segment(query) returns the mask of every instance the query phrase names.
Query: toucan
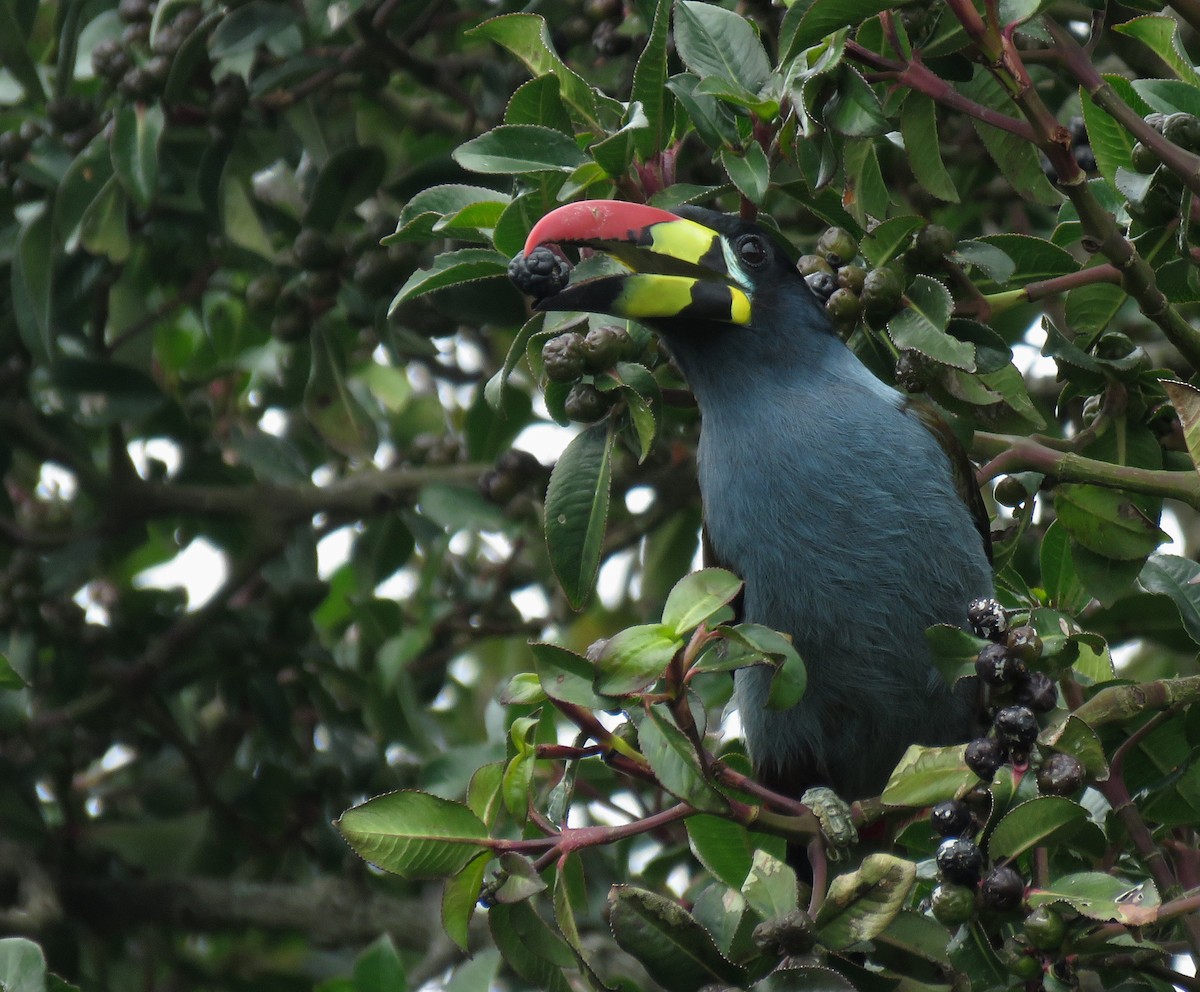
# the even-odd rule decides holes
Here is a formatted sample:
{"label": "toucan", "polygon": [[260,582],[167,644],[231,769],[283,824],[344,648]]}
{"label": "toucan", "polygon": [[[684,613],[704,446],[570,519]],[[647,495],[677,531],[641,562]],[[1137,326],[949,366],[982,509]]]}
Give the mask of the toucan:
{"label": "toucan", "polygon": [[848,801],[878,795],[909,744],[946,745],[972,737],[976,694],[968,679],[951,686],[935,666],[925,633],[932,624],[967,625],[970,601],[993,595],[987,516],[972,467],[943,421],[876,377],[842,341],[777,233],[758,223],[690,205],[671,212],[645,205],[606,200],[568,203],[540,219],[527,237],[526,256],[540,245],[583,246],[608,253],[624,266],[619,273],[578,281],[535,304],[542,311],[583,311],[639,321],[661,335],[696,398],[701,416],[698,461],[706,559],[743,578],[742,616],[789,635],[807,667],[809,684],[801,701],[789,710],[767,707],[772,669],[756,665],[736,671],[735,698],[751,763],[765,786],[796,796],[822,785]]}

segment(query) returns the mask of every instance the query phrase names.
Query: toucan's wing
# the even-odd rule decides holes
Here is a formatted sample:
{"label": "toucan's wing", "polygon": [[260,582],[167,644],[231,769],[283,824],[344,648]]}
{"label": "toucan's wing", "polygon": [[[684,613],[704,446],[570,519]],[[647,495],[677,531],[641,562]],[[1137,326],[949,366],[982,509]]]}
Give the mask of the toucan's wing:
{"label": "toucan's wing", "polygon": [[903,410],[917,419],[936,440],[949,459],[955,489],[971,513],[980,536],[989,562],[993,561],[990,521],[984,499],[976,481],[975,469],[969,458],[965,449],[947,422],[932,405],[915,397],[905,397]]}

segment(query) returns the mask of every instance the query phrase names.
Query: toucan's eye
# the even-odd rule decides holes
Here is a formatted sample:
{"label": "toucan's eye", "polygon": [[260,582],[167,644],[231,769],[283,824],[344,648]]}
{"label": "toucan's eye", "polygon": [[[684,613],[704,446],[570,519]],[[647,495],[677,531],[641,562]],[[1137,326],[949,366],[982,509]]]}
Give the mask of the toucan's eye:
{"label": "toucan's eye", "polygon": [[735,246],[739,259],[750,267],[757,268],[765,264],[768,258],[768,249],[762,238],[753,234],[748,234],[739,239]]}

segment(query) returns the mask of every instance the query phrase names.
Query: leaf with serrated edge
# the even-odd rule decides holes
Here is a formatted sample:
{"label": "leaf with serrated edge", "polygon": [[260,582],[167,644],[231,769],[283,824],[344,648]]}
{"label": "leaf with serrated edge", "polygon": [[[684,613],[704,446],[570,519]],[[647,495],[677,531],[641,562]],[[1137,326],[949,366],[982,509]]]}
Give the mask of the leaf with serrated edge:
{"label": "leaf with serrated edge", "polygon": [[425,294],[475,280],[507,275],[508,259],[503,254],[487,249],[469,248],[444,253],[436,257],[431,268],[415,271],[397,293],[389,308],[389,317],[403,304]]}
{"label": "leaf with serrated edge", "polygon": [[705,774],[698,754],[692,743],[667,715],[664,704],[656,704],[646,709],[646,718],[638,726],[638,744],[663,788],[681,800],[698,809],[714,812],[723,811],[728,805]]}
{"label": "leaf with serrated edge", "polygon": [[1091,920],[1119,922],[1134,926],[1143,926],[1154,922],[1158,917],[1159,896],[1152,882],[1148,880],[1138,885],[1102,872],[1084,872],[1058,878],[1043,889],[1033,889],[1027,892],[1026,901],[1031,908],[1054,903],[1065,903]]}
{"label": "leaf with serrated edge", "polygon": [[741,590],[743,583],[739,578],[726,570],[718,568],[705,568],[689,574],[677,583],[668,596],[663,610],[662,621],[679,635],[683,635],[711,617],[716,611],[733,600]]}
{"label": "leaf with serrated edge", "polygon": [[684,642],[663,624],[646,624],[625,628],[607,640],[597,659],[594,683],[597,692],[614,696],[637,692],[658,679]]}
{"label": "leaf with serrated edge", "polygon": [[545,503],[545,534],[552,567],[572,607],[579,610],[590,597],[599,565],[600,553],[609,509],[613,437],[611,425],[602,423],[594,426],[576,436],[560,456],[552,472]]}
{"label": "leaf with serrated edge", "polygon": [[976,369],[974,345],[961,341],[945,332],[952,313],[953,300],[948,290],[938,281],[923,275],[917,275],[907,294],[908,306],[888,322],[888,335],[897,348],[915,350],[939,363],[970,372]]}
{"label": "leaf with serrated edge", "polygon": [[876,853],[867,856],[857,870],[837,877],[830,884],[827,895],[815,919],[819,941],[831,950],[838,950],[871,939],[883,931],[903,907],[916,876],[916,866],[912,862],[887,854]]}
{"label": "leaf with serrated edge", "polygon": [[1200,564],[1176,555],[1156,554],[1148,559],[1137,581],[1147,592],[1168,596],[1178,608],[1184,627],[1193,640],[1200,644]]}
{"label": "leaf with serrated edge", "polygon": [[383,869],[406,878],[430,878],[454,875],[487,849],[479,842],[487,839],[487,829],[475,814],[464,805],[417,791],[398,791],[377,797],[346,811],[334,824],[359,856]]}
{"label": "leaf with serrated edge", "polygon": [[955,797],[964,786],[975,782],[976,778],[966,765],[964,759],[964,746],[932,747],[910,745],[892,773],[882,793],[882,801],[889,806],[923,807]]}
{"label": "leaf with serrated edge", "polygon": [[1012,808],[996,825],[988,841],[988,854],[992,861],[1011,860],[1036,846],[1058,843],[1068,838],[1089,822],[1086,810],[1071,799],[1059,796],[1040,796]]}
{"label": "leaf with serrated edge", "polygon": [[614,885],[608,897],[609,921],[616,942],[644,965],[650,976],[669,992],[693,992],[701,986],[715,982],[741,986],[745,979],[745,970],[728,961],[720,952],[710,934],[679,904],[649,891],[626,885]]}

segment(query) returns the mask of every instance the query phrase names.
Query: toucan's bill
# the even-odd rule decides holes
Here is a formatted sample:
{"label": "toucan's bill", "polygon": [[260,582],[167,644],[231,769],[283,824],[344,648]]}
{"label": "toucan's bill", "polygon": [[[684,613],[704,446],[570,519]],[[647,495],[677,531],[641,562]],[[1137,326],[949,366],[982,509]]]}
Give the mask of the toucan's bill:
{"label": "toucan's bill", "polygon": [[597,248],[615,257],[630,268],[630,273],[585,280],[537,302],[534,308],[545,311],[578,311],[604,313],[637,320],[687,317],[748,325],[752,307],[744,289],[739,285],[726,241],[719,233],[699,223],[651,206],[617,201],[595,200],[570,203],[549,213],[534,226],[525,245],[526,255],[541,244],[564,244]]}

